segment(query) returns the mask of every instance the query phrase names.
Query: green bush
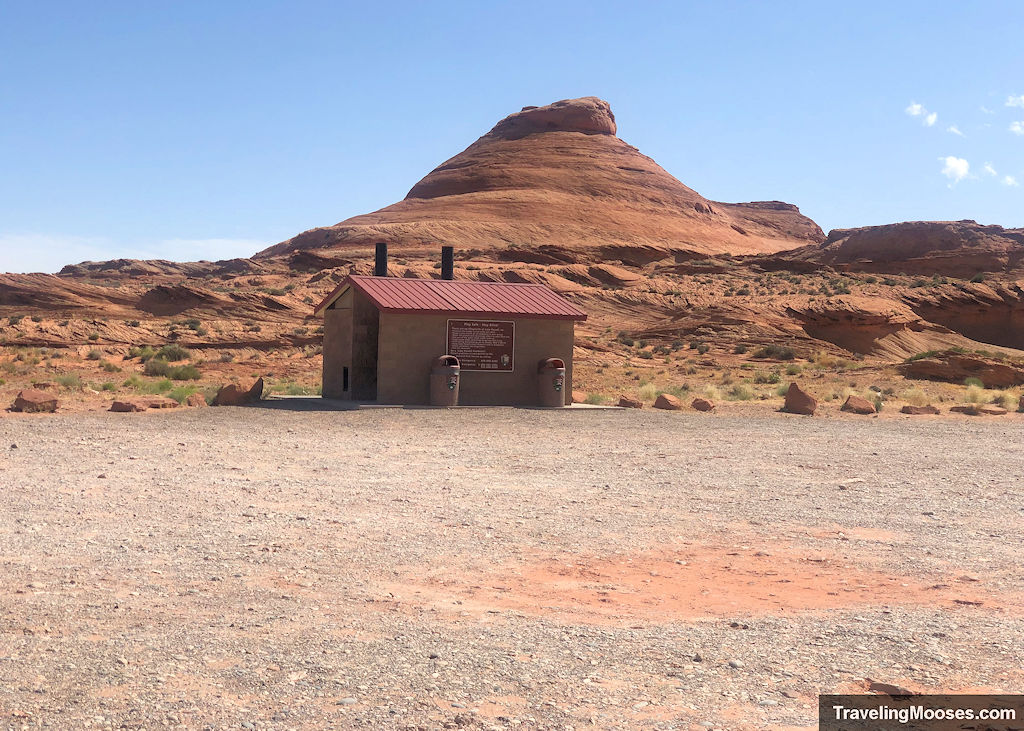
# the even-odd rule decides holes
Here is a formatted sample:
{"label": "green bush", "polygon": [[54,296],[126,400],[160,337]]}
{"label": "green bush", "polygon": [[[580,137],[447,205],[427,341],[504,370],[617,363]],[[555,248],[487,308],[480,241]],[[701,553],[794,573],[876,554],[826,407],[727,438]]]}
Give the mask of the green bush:
{"label": "green bush", "polygon": [[744,354],[748,352],[748,346],[741,344],[736,345],[733,352],[736,354]]}
{"label": "green bush", "polygon": [[939,354],[939,351],[933,350],[927,351],[919,352],[907,358],[905,362],[911,362],[916,361],[921,359],[930,358],[935,356]]}
{"label": "green bush", "polygon": [[43,317],[42,317],[38,315],[34,315],[30,317],[33,323],[39,323],[43,321]]}
{"label": "green bush", "polygon": [[777,372],[773,371],[768,373],[762,372],[756,373],[754,377],[754,383],[759,384],[776,384],[780,382],[782,376]]}
{"label": "green bush", "polygon": [[99,339],[99,337],[98,333],[92,332],[87,338],[91,341],[95,341]]}
{"label": "green bush", "polygon": [[791,376],[798,375],[803,371],[800,365],[794,363],[787,365],[785,370],[786,374]]}
{"label": "green bush", "polygon": [[755,395],[753,389],[748,385],[743,383],[739,383],[732,386],[728,393],[728,400],[739,400],[743,401],[753,399]]}
{"label": "green bush", "polygon": [[980,378],[974,377],[967,377],[964,381],[964,385],[968,387],[975,387],[983,389],[986,387],[983,382]]}
{"label": "green bush", "polygon": [[116,390],[116,385],[112,382],[104,382],[101,387],[101,390],[106,391],[112,391]]}
{"label": "green bush", "polygon": [[63,374],[59,375],[55,378],[55,382],[61,386],[70,390],[77,390],[81,388],[82,384],[81,378],[77,374],[71,373],[73,374]]}
{"label": "green bush", "polygon": [[153,358],[156,352],[151,346],[134,346],[129,349],[128,354],[128,358],[138,358],[143,362]]}
{"label": "green bush", "polygon": [[155,357],[170,362],[185,360],[189,358],[191,354],[187,349],[177,344],[169,344],[160,348],[156,353]]}
{"label": "green bush", "polygon": [[168,375],[172,366],[164,359],[154,357],[146,361],[143,371],[145,375],[163,377]]}
{"label": "green bush", "polygon": [[19,324],[24,317],[23,315],[17,315],[8,317],[8,323],[13,326]]}
{"label": "green bush", "polygon": [[103,354],[100,350],[96,349],[91,349],[86,356],[88,360],[96,361],[102,359]]}
{"label": "green bush", "polygon": [[793,360],[795,357],[795,351],[790,347],[771,344],[773,345],[764,346],[758,349],[753,355],[754,358],[758,358],[780,360]]}
{"label": "green bush", "polygon": [[106,372],[111,373],[121,372],[121,368],[115,364],[109,361],[102,361],[101,365],[102,369]]}
{"label": "green bush", "polygon": [[982,273],[978,273],[970,279],[970,283],[980,283],[985,281],[985,275]]}
{"label": "green bush", "polygon": [[167,374],[169,378],[176,381],[191,380],[199,380],[201,376],[199,369],[194,365],[175,366],[170,368]]}

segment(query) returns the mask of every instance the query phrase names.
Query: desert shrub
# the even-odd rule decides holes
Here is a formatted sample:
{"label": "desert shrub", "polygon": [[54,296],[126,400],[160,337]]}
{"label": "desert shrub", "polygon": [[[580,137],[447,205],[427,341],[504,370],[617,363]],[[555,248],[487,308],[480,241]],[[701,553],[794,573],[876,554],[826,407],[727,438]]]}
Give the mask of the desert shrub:
{"label": "desert shrub", "polygon": [[116,390],[116,384],[108,381],[103,383],[100,390],[107,391],[112,391]]}
{"label": "desert shrub", "polygon": [[190,386],[180,386],[174,387],[168,391],[166,395],[181,404],[190,395],[198,390],[196,386]]}
{"label": "desert shrub", "polygon": [[621,332],[617,335],[616,339],[618,342],[628,347],[634,346],[635,342],[634,338],[629,337],[627,333]]}
{"label": "desert shrub", "polygon": [[234,354],[227,352],[222,352],[219,358],[220,362],[225,363],[232,362],[234,359]]}
{"label": "desert shrub", "polygon": [[641,351],[637,354],[639,358],[647,359],[653,359],[653,353],[650,351]]}
{"label": "desert shrub", "polygon": [[697,345],[696,349],[698,353],[702,355],[710,351],[710,346],[706,343],[701,342]]}
{"label": "desert shrub", "polygon": [[641,400],[650,401],[656,399],[660,392],[661,392],[654,383],[647,383],[642,385],[638,390],[638,396]]}
{"label": "desert shrub", "polygon": [[795,351],[790,347],[773,344],[771,345],[763,346],[754,352],[753,357],[758,358],[778,360],[793,360],[795,357]]}
{"label": "desert shrub", "polygon": [[43,321],[43,317],[38,315],[32,315],[30,319],[35,323],[39,323]]}
{"label": "desert shrub", "polygon": [[794,363],[786,366],[785,372],[786,374],[792,376],[798,375],[803,371],[800,365]]}
{"label": "desert shrub", "polygon": [[152,347],[148,346],[138,347],[140,346],[132,346],[128,352],[128,358],[138,358],[144,362],[148,360],[154,356],[156,352]]}
{"label": "desert shrub", "polygon": [[172,367],[165,359],[154,357],[146,361],[143,371],[146,376],[153,376],[164,377],[168,375]]}
{"label": "desert shrub", "polygon": [[776,384],[780,382],[781,377],[780,372],[772,371],[770,372],[759,372],[754,375],[754,384]]}
{"label": "desert shrub", "polygon": [[109,361],[104,360],[100,363],[102,368],[105,372],[112,373],[121,372],[121,368],[115,364]]}
{"label": "desert shrub", "polygon": [[781,396],[786,396],[789,386],[784,383],[778,386],[775,391],[776,395]]}
{"label": "desert shrub", "polygon": [[865,283],[872,284],[877,283],[878,279],[874,276],[868,276],[865,280],[864,279]]}
{"label": "desert shrub", "polygon": [[993,396],[992,403],[1008,410],[1014,409],[1018,402],[1017,398],[1007,392],[999,392]]}
{"label": "desert shrub", "polygon": [[99,337],[98,333],[92,332],[87,338],[91,341],[95,341],[99,339]]}
{"label": "desert shrub", "polygon": [[607,403],[609,399],[605,396],[601,394],[595,393],[588,393],[585,399],[584,403],[592,405],[602,405]]}
{"label": "desert shrub", "polygon": [[964,394],[963,399],[966,403],[975,404],[982,404],[988,402],[988,398],[984,388],[976,385],[969,385]]}
{"label": "desert shrub", "polygon": [[939,354],[939,351],[933,350],[927,351],[919,352],[907,358],[905,362],[911,362],[916,361],[921,359],[930,358],[935,356]]}
{"label": "desert shrub", "polygon": [[16,315],[8,317],[8,323],[13,326],[19,324],[24,317],[23,315]]}
{"label": "desert shrub", "polygon": [[125,321],[125,324],[130,327],[139,327],[140,325],[140,321],[136,320],[127,320],[129,321]]}
{"label": "desert shrub", "polygon": [[911,388],[903,393],[901,398],[909,404],[916,406],[924,406],[929,403],[929,399],[926,393],[922,390],[918,388]]}
{"label": "desert shrub", "polygon": [[970,279],[970,283],[980,283],[985,281],[985,275],[982,273],[978,273]]}
{"label": "desert shrub", "polygon": [[713,385],[708,385],[704,387],[703,392],[704,396],[710,400],[714,401],[721,400],[721,393],[717,387]]}
{"label": "desert shrub", "polygon": [[190,352],[185,348],[177,344],[169,344],[162,347],[156,352],[155,357],[170,362],[185,360],[190,357]]}
{"label": "desert shrub", "polygon": [[247,332],[260,332],[261,330],[261,326],[257,325],[250,325],[245,328],[246,333]]}
{"label": "desert shrub", "polygon": [[733,353],[738,354],[744,354],[748,352],[748,347],[743,344],[739,344],[735,346]]}
{"label": "desert shrub", "polygon": [[98,361],[102,359],[103,354],[100,350],[96,349],[91,349],[86,356],[88,360]]}
{"label": "desert shrub", "polygon": [[979,378],[971,376],[964,379],[964,385],[968,387],[975,387],[983,389],[985,388],[983,381]]}
{"label": "desert shrub", "polygon": [[179,366],[172,366],[166,375],[173,380],[179,381],[188,380],[199,380],[201,376],[199,369],[194,365],[183,365]]}
{"label": "desert shrub", "polygon": [[71,390],[79,390],[82,386],[81,378],[76,374],[72,373],[70,374],[61,374],[55,377],[55,382],[64,388]]}
{"label": "desert shrub", "polygon": [[736,383],[728,392],[728,399],[742,401],[751,400],[755,396],[753,389],[748,385],[744,383]]}
{"label": "desert shrub", "polygon": [[751,294],[751,290],[745,286],[735,291],[736,296],[748,296]]}

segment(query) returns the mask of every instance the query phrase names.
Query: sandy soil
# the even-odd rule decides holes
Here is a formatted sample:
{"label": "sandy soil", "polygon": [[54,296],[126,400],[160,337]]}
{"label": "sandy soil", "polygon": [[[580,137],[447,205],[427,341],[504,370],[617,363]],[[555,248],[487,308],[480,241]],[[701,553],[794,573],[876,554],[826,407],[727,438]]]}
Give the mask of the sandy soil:
{"label": "sandy soil", "polygon": [[280,401],[275,408],[210,409],[140,414],[0,415],[0,475],[4,519],[0,524],[0,721],[11,728],[656,728],[814,728],[818,692],[863,690],[871,679],[935,691],[1024,689],[1024,581],[1019,530],[1024,512],[1022,414],[992,419],[806,418],[739,409],[712,415],[576,409],[557,412],[512,409],[299,411]]}

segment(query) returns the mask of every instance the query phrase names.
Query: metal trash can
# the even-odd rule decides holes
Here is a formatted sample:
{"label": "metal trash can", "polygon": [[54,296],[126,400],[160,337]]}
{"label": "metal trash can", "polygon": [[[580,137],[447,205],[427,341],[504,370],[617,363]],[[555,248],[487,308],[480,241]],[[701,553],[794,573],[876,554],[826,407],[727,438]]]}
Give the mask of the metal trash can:
{"label": "metal trash can", "polygon": [[460,365],[457,357],[450,355],[443,355],[434,360],[430,376],[430,402],[431,406],[453,407],[458,405],[460,370]]}
{"label": "metal trash can", "polygon": [[538,366],[538,377],[539,399],[540,405],[546,407],[563,407],[565,403],[565,363],[561,359],[553,358],[541,360]]}

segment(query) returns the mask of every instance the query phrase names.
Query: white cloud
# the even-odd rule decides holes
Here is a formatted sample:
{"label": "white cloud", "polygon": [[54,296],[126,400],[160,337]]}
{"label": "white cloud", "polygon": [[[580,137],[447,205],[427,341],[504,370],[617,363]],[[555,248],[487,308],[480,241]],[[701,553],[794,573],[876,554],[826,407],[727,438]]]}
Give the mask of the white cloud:
{"label": "white cloud", "polygon": [[965,137],[964,133],[955,125],[950,125],[946,131],[961,137]]}
{"label": "white cloud", "polygon": [[927,113],[923,105],[913,102],[905,109],[906,114],[913,116],[921,116]]}
{"label": "white cloud", "polygon": [[983,167],[984,172],[988,173],[988,174],[993,176],[997,176],[998,174],[996,170],[990,162],[986,162]]}
{"label": "white cloud", "polygon": [[980,111],[985,114],[991,115],[996,113],[994,111],[984,106],[980,106]]}
{"label": "white cloud", "polygon": [[1024,122],[1020,121],[1013,121],[1009,127],[1009,131],[1017,135],[1024,135]]}
{"label": "white cloud", "polygon": [[949,156],[938,159],[945,164],[941,172],[951,181],[951,186],[957,183],[969,175],[969,164],[967,160],[953,156]]}
{"label": "white cloud", "polygon": [[16,272],[56,272],[66,265],[89,261],[100,261],[120,258],[143,259],[167,259],[177,261],[215,260],[250,256],[269,245],[267,242],[249,239],[173,239],[151,242],[144,245],[128,245],[105,238],[33,233],[0,233],[0,259],[5,270]]}
{"label": "white cloud", "polygon": [[924,120],[924,124],[929,127],[934,126],[937,120],[937,113],[931,113],[926,116]]}
{"label": "white cloud", "polygon": [[1008,107],[1017,107],[1024,108],[1024,95],[1016,96],[1011,95],[1007,99],[1005,105]]}
{"label": "white cloud", "polygon": [[1011,175],[1005,175],[1001,181],[1003,185],[1013,187],[1018,187],[1019,183],[1015,177]]}

